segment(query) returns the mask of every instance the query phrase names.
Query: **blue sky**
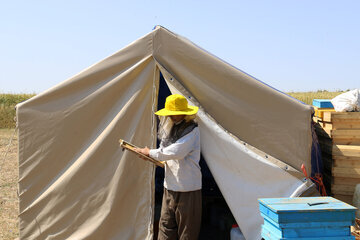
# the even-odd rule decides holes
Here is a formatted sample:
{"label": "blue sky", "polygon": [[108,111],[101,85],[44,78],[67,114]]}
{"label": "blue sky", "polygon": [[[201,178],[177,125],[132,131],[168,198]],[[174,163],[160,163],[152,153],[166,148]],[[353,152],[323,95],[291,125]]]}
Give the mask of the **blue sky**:
{"label": "blue sky", "polygon": [[285,0],[249,1],[128,1],[15,1],[0,1],[0,93],[39,93],[61,82],[124,47],[133,41],[151,31],[155,25],[162,25],[170,30],[187,38],[203,48],[229,63],[281,91],[315,91],[321,89],[331,90],[360,88],[360,14],[360,1]]}

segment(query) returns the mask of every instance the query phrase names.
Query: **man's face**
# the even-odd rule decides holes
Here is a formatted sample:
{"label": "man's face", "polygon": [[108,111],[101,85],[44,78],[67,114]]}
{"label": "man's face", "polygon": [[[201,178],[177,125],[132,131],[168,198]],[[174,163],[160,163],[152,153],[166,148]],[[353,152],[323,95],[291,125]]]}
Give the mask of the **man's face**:
{"label": "man's face", "polygon": [[175,123],[177,123],[181,121],[185,118],[185,115],[170,115],[171,120]]}

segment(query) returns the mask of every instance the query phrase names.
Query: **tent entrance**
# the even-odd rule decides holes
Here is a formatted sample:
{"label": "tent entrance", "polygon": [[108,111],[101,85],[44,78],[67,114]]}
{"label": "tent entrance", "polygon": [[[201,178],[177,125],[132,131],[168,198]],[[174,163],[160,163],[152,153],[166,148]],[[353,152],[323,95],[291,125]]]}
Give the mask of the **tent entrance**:
{"label": "tent entrance", "polygon": [[[200,164],[202,175],[202,221],[201,230],[199,238],[200,240],[204,239],[217,239],[221,240],[229,239],[232,224],[236,223],[234,218],[221,192],[218,187],[210,170],[207,165],[203,156],[201,154]],[[154,239],[157,239],[158,227],[160,216],[162,200],[163,190],[164,169],[160,168],[156,168],[155,177],[155,203],[154,226]],[[165,100],[167,96],[172,95],[161,73],[160,75],[158,101],[158,109],[165,107]],[[157,146],[159,146],[159,141],[157,141]]]}

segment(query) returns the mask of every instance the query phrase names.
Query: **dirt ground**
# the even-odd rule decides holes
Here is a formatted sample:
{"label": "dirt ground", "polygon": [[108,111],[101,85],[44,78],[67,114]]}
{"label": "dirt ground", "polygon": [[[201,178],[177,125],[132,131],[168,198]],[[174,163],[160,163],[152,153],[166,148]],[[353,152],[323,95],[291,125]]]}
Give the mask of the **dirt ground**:
{"label": "dirt ground", "polygon": [[[18,216],[19,212],[18,203],[19,203],[17,189],[18,191],[18,172],[17,149],[18,144],[17,133],[15,135],[12,143],[8,149],[9,142],[14,133],[14,129],[0,129],[0,240],[12,240],[18,237],[19,232],[18,227]],[[7,149],[8,151],[6,158],[4,158]]]}

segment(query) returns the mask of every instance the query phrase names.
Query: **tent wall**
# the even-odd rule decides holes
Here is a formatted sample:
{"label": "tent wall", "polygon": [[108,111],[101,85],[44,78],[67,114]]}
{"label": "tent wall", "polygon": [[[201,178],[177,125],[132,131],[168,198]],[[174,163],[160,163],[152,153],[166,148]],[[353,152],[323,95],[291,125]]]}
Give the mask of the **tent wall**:
{"label": "tent wall", "polygon": [[20,215],[20,239],[145,239],[151,236],[152,227],[153,176],[154,168],[152,164],[142,161],[129,152],[122,152],[118,143],[120,137],[141,145],[155,144],[153,124],[154,119],[152,102],[157,90],[153,88],[156,71],[155,63],[151,55],[151,34],[131,44],[126,48],[56,87],[18,106],[17,113],[19,128],[19,179]]}
{"label": "tent wall", "polygon": [[154,37],[154,58],[171,74],[194,96],[204,109],[211,116],[227,130],[242,140],[299,170],[303,162],[310,172],[311,132],[310,128],[311,116],[311,107],[300,102],[270,87],[224,62],[195,45],[186,39],[174,34],[163,28],[158,28]]}

